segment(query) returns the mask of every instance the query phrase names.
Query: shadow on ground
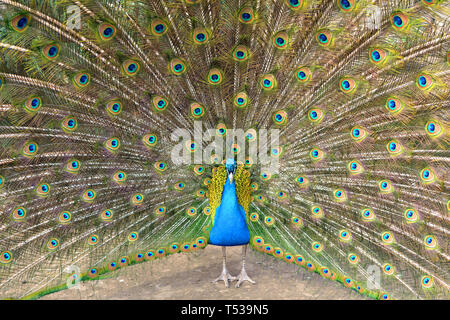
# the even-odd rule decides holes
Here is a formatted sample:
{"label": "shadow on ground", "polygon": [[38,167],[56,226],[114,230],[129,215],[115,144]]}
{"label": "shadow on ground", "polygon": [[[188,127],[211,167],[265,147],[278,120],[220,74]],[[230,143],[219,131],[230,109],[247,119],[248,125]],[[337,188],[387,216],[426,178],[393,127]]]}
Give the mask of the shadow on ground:
{"label": "shadow on ground", "polygon": [[[302,268],[249,250],[246,261],[247,273],[257,284],[244,283],[240,288],[235,288],[234,281],[227,289],[222,282],[211,283],[212,280],[218,277],[222,269],[222,255],[220,247],[209,246],[202,250],[188,254],[175,254],[163,259],[131,266],[118,271],[109,279],[81,283],[79,287],[58,292],[42,297],[41,299],[163,299],[216,299],[220,300],[233,299],[327,299],[365,299],[365,297],[352,290],[346,288],[341,284],[323,278],[317,274],[309,272]],[[227,251],[227,267],[232,275],[238,275],[241,265],[241,247],[229,247]]]}

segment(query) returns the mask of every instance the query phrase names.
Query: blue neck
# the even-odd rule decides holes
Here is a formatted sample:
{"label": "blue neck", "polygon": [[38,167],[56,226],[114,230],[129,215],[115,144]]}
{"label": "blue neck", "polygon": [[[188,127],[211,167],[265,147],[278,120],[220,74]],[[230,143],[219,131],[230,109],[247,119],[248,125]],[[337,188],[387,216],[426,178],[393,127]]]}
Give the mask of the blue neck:
{"label": "blue neck", "polygon": [[209,242],[213,244],[225,246],[241,245],[249,243],[249,232],[246,221],[246,215],[242,206],[238,203],[236,191],[236,186],[234,181],[230,184],[228,177],[223,190],[220,206],[216,210],[214,222],[214,225],[211,231]]}

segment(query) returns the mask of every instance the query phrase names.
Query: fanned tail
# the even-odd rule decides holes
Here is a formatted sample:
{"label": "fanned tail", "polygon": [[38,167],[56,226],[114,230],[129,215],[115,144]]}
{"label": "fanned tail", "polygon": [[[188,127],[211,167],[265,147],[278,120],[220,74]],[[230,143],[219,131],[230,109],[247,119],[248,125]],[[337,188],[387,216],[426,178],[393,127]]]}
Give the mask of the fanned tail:
{"label": "fanned tail", "polygon": [[[65,1],[61,2],[1,0],[0,57],[0,297],[36,298],[80,280],[97,279],[118,268],[180,252],[189,252],[206,246],[213,213],[222,189],[212,173],[223,170],[221,155],[208,147],[213,137],[227,138],[234,129],[244,129],[232,148],[240,166],[238,173],[250,172],[251,200],[246,177],[236,176],[238,199],[247,212],[252,248],[304,267],[374,298],[448,298],[448,228],[449,218],[448,169],[449,43],[448,2],[404,0],[382,1],[257,0]],[[262,129],[280,129],[279,145],[261,143],[258,156],[244,154],[246,147],[254,147]],[[279,172],[270,172],[261,158],[278,159]],[[196,122],[201,122],[202,140],[196,134]]]}

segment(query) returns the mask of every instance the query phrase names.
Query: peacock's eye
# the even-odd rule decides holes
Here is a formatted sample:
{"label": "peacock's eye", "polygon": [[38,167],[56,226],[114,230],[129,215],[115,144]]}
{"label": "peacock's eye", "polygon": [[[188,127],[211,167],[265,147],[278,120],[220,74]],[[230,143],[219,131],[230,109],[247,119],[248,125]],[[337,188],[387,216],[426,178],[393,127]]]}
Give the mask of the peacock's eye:
{"label": "peacock's eye", "polygon": [[19,19],[17,23],[17,27],[20,29],[23,29],[26,25],[28,21],[27,17],[23,17]]}
{"label": "peacock's eye", "polygon": [[184,73],[186,70],[185,64],[181,59],[177,58],[174,59],[169,62],[169,67],[172,73],[176,75],[180,75]]}
{"label": "peacock's eye", "polygon": [[408,16],[408,15],[400,11],[395,11],[397,12],[392,13],[390,17],[390,21],[393,28],[398,31],[405,31],[408,26],[410,23]]}
{"label": "peacock's eye", "polygon": [[103,33],[105,36],[109,36],[113,33],[113,29],[109,27],[107,28],[103,31]]}
{"label": "peacock's eye", "polygon": [[357,88],[358,82],[354,78],[350,77],[345,77],[340,80],[340,87],[341,91],[347,94],[349,94],[354,93]]}
{"label": "peacock's eye", "polygon": [[276,48],[281,49],[286,49],[288,44],[289,38],[288,34],[284,31],[281,31],[276,34],[273,40],[273,44]]}
{"label": "peacock's eye", "polygon": [[20,33],[22,33],[27,29],[28,29],[31,18],[31,16],[26,14],[19,14],[12,18],[10,22],[10,26],[16,31]]}
{"label": "peacock's eye", "polygon": [[342,87],[343,85],[344,90],[348,90],[350,88],[350,84],[348,80],[346,80],[342,82]]}
{"label": "peacock's eye", "polygon": [[263,76],[260,81],[260,86],[261,84],[262,89],[268,92],[275,88],[276,86],[276,80],[274,75],[270,74],[267,74]]}
{"label": "peacock's eye", "polygon": [[403,21],[401,17],[397,15],[394,15],[392,19],[393,22],[395,26],[400,27],[403,25]]}
{"label": "peacock's eye", "polygon": [[374,61],[378,62],[381,58],[380,52],[376,50],[372,51],[372,54],[371,54]]}
{"label": "peacock's eye", "polygon": [[110,24],[106,23],[103,23],[98,26],[99,37],[100,35],[101,40],[106,41],[108,41],[115,37],[116,31],[116,27]]}
{"label": "peacock's eye", "polygon": [[418,82],[420,86],[426,86],[427,82],[427,80],[424,76],[420,76],[418,79]]}
{"label": "peacock's eye", "polygon": [[210,70],[207,78],[208,83],[212,85],[218,85],[222,83],[223,79],[223,74],[221,70],[216,68],[214,68]]}
{"label": "peacock's eye", "polygon": [[244,24],[251,24],[254,20],[254,13],[253,9],[249,7],[245,7],[240,11],[239,18],[240,22]]}
{"label": "peacock's eye", "polygon": [[300,4],[299,0],[287,0],[287,3],[290,8],[295,10],[296,9],[300,6]]}
{"label": "peacock's eye", "polygon": [[196,39],[201,42],[205,40],[206,38],[206,37],[204,33],[200,33],[196,35]]}
{"label": "peacock's eye", "polygon": [[73,83],[76,88],[80,89],[84,88],[88,86],[90,82],[90,74],[83,72],[78,72],[73,78]]}
{"label": "peacock's eye", "polygon": [[351,5],[349,1],[347,0],[340,0],[340,3],[342,7],[347,9],[351,7]]}

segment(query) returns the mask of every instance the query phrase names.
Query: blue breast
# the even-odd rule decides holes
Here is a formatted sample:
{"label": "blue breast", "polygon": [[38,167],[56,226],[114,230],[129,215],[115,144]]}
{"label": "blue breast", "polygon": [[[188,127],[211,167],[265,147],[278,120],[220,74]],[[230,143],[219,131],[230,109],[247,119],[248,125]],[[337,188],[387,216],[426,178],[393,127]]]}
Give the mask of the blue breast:
{"label": "blue breast", "polygon": [[237,201],[236,188],[234,181],[230,185],[228,178],[224,187],[220,204],[215,213],[214,225],[211,231],[209,239],[209,244],[224,246],[232,246],[248,244],[249,242],[250,236],[246,221],[246,215],[244,209]]}

